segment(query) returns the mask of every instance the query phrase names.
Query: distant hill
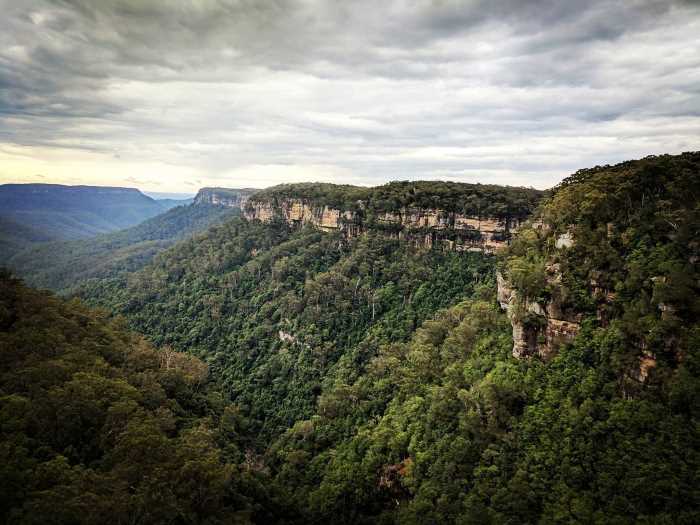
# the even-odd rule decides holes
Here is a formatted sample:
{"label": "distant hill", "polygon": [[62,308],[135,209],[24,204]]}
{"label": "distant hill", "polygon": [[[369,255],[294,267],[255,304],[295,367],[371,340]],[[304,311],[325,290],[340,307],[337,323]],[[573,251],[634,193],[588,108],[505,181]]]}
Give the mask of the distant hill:
{"label": "distant hill", "polygon": [[195,198],[176,199],[172,198],[155,198],[158,203],[162,206],[168,209],[178,206],[182,206],[192,204]]}
{"label": "distant hill", "polygon": [[129,227],[155,216],[178,204],[170,200],[157,201],[132,188],[80,186],[69,186],[49,184],[6,184],[0,186],[0,214],[3,218],[38,231],[44,236],[51,239],[80,239]]}
{"label": "distant hill", "polygon": [[9,218],[0,215],[0,265],[6,264],[10,257],[17,253],[28,246],[34,243],[50,241],[51,237],[43,231],[25,225],[17,222]]}
{"label": "distant hill", "polygon": [[172,199],[172,200],[185,201],[189,200],[190,201],[194,198],[194,194],[190,193],[184,193],[162,192],[157,192],[142,190],[143,193],[148,196],[157,200]]}
{"label": "distant hill", "polygon": [[0,265],[8,266],[34,286],[66,292],[72,287],[94,278],[117,274],[123,271],[135,271],[151,261],[155,256],[178,240],[186,238],[224,220],[240,214],[240,209],[206,204],[178,206],[128,229],[86,239],[46,242],[38,244],[24,245],[24,249],[17,249],[19,242],[9,245],[14,239],[8,236],[7,242],[3,231],[5,224],[0,219],[0,249],[6,242],[9,249],[14,249],[12,256],[0,257]]}

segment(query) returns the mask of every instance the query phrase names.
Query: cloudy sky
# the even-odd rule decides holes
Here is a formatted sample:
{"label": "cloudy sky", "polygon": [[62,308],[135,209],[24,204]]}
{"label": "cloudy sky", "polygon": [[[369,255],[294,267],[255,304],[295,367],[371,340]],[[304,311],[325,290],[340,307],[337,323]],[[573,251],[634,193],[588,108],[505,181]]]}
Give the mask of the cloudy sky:
{"label": "cloudy sky", "polygon": [[204,185],[261,187],[282,182],[317,180],[371,185],[397,179],[436,179],[548,187],[576,169],[649,155],[700,149],[700,1],[605,0],[420,1],[222,0],[159,1],[137,0],[0,0],[0,182],[42,182],[133,186],[152,191],[192,192]]}

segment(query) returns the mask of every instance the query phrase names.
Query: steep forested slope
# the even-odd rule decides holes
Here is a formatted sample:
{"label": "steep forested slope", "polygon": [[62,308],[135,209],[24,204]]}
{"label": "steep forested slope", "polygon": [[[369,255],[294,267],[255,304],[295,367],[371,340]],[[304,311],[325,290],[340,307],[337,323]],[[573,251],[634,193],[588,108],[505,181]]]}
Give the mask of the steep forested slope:
{"label": "steep forested slope", "polygon": [[19,223],[6,217],[0,216],[0,265],[6,265],[10,258],[27,247],[39,243],[46,242],[51,240],[51,236],[45,232]]}
{"label": "steep forested slope", "polygon": [[315,415],[298,423],[269,449],[278,479],[308,511],[307,518],[311,522],[377,523],[696,523],[700,517],[700,350],[698,253],[700,154],[653,158],[580,172],[563,182],[532,227],[524,229],[503,259],[505,275],[518,297],[507,318],[517,327],[534,330],[535,347],[547,344],[541,331],[554,306],[575,315],[581,330],[571,342],[519,360],[512,357],[511,326],[498,310],[494,290],[483,295],[486,301],[471,301],[444,311],[417,331],[410,343],[384,346],[355,382],[337,383],[320,395]]}
{"label": "steep forested slope", "polygon": [[280,485],[290,489],[311,523],[365,523],[696,523],[699,515],[698,481],[700,434],[698,430],[698,355],[690,356],[663,389],[649,389],[634,396],[622,396],[614,369],[616,341],[609,333],[588,330],[546,364],[538,360],[518,361],[510,356],[509,326],[491,299],[486,302],[468,302],[445,311],[419,329],[409,344],[385,346],[357,382],[335,385],[320,397],[316,415],[295,425],[268,452]]}
{"label": "steep forested slope", "polygon": [[580,325],[588,321],[616,331],[623,338],[619,354],[619,372],[635,375],[642,366],[644,375],[653,367],[652,376],[669,373],[684,355],[689,334],[700,316],[698,293],[700,250],[700,153],[688,153],[680,156],[662,156],[580,171],[565,180],[542,212],[542,223],[522,232],[504,261],[504,270],[517,295],[516,308],[529,305],[529,312],[522,312],[532,326],[525,329],[536,337],[541,336],[542,321],[557,311]]}
{"label": "steep forested slope", "polygon": [[141,271],[121,278],[92,283],[80,291],[85,298],[125,314],[133,326],[159,344],[167,344],[196,353],[209,362],[236,402],[259,423],[265,436],[276,434],[300,418],[309,416],[324,382],[331,382],[336,375],[355,374],[382,343],[405,340],[434,311],[471,295],[480,282],[493,282],[494,259],[480,253],[459,253],[417,249],[399,241],[372,234],[347,241],[338,233],[326,234],[311,228],[295,229],[284,223],[264,224],[237,219],[208,231],[206,235],[173,247]]}
{"label": "steep forested slope", "polygon": [[96,236],[88,240],[58,241],[36,244],[24,248],[2,262],[25,279],[30,285],[66,293],[88,279],[110,276],[127,271],[134,271],[145,265],[156,255],[177,241],[204,230],[209,226],[240,214],[240,208],[228,208],[203,204],[175,207],[136,226],[117,232]]}
{"label": "steep forested slope", "polygon": [[158,352],[141,337],[125,330],[118,322],[108,321],[104,313],[92,311],[74,301],[69,303],[27,288],[4,272],[0,274],[0,518],[3,523],[231,523],[270,522],[270,511],[282,508],[271,500],[253,456],[247,456],[239,433],[246,423],[232,407],[225,407],[220,395],[209,387],[207,366],[196,358],[165,349]]}

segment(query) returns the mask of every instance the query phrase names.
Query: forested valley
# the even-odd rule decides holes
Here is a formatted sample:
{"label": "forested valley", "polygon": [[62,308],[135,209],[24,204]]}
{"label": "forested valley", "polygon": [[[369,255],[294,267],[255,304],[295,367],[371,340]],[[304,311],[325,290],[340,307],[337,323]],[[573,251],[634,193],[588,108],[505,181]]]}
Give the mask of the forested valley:
{"label": "forested valley", "polygon": [[[374,188],[314,184],[286,185],[254,193],[250,199],[288,210],[258,221],[231,209],[186,207],[168,211],[187,220],[160,220],[99,238],[103,249],[81,242],[41,246],[12,268],[30,283],[59,292],[61,297],[28,286],[5,270],[0,277],[0,500],[0,520],[7,523],[252,523],[307,524],[696,523],[700,522],[700,152],[661,156],[581,170],[548,191],[436,182],[394,183]],[[497,249],[451,249],[437,234],[473,218],[476,225],[504,223],[504,232],[487,232]],[[354,217],[337,230],[290,218],[303,206],[318,211],[319,222],[352,211]],[[427,210],[431,213],[414,236],[403,223]],[[59,273],[45,263],[55,251]],[[379,228],[392,212],[402,219]],[[364,218],[361,232],[350,222]]]}
{"label": "forested valley", "polygon": [[[21,274],[32,286],[50,289],[66,295],[86,281],[118,275],[142,268],[158,254],[178,241],[197,234],[212,225],[239,214],[241,209],[200,204],[175,207],[135,226],[115,232],[78,240],[23,243],[3,262],[6,266]],[[0,222],[0,235],[15,231],[10,225],[4,229]]]}

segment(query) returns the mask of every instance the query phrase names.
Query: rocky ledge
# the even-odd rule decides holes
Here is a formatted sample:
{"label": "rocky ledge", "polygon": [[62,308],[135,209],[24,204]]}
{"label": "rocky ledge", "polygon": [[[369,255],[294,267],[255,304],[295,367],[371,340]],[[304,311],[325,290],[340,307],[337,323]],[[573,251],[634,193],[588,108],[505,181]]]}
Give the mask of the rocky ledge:
{"label": "rocky ledge", "polygon": [[384,212],[376,214],[366,213],[360,201],[356,210],[343,210],[326,206],[316,205],[301,199],[290,198],[273,202],[250,199],[244,209],[244,215],[247,219],[269,222],[276,218],[283,220],[292,225],[310,224],[324,231],[341,231],[348,237],[355,237],[369,230],[383,231],[387,236],[406,240],[418,245],[431,247],[439,245],[446,249],[461,251],[482,251],[490,253],[507,245],[512,234],[520,225],[522,221],[511,218],[485,217],[471,216],[439,209],[404,207],[392,212]]}
{"label": "rocky ledge", "polygon": [[195,197],[194,204],[205,204],[226,207],[234,207],[243,208],[250,197],[257,190],[246,188],[240,189],[218,188],[201,188]]}

